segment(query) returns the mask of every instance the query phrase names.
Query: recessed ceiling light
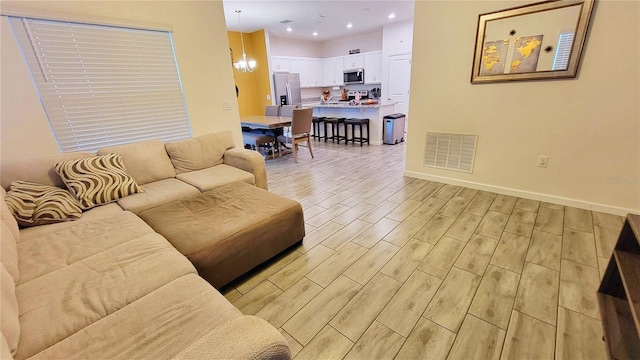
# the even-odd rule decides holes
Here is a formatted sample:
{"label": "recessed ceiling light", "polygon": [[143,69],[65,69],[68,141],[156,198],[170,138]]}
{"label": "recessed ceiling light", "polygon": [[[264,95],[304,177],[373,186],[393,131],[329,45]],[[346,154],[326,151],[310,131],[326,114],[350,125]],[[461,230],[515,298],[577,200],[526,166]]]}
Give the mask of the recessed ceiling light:
{"label": "recessed ceiling light", "polygon": [[312,35],[314,36],[318,36],[318,32],[313,32]]}
{"label": "recessed ceiling light", "polygon": [[290,33],[291,32],[294,30],[289,26],[286,28],[286,31]]}
{"label": "recessed ceiling light", "polygon": [[396,16],[396,14],[394,13],[392,13],[388,15],[388,19],[394,19]]}
{"label": "recessed ceiling light", "polygon": [[351,23],[349,23],[345,26],[349,29],[351,29],[353,26],[353,24]]}

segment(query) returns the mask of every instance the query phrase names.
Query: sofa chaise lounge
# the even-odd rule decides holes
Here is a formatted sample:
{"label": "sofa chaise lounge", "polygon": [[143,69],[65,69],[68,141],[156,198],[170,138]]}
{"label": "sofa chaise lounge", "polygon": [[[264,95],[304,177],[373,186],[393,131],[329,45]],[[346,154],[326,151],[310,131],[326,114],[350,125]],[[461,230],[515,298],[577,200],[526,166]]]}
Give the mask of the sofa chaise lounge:
{"label": "sofa chaise lounge", "polygon": [[[171,243],[138,215],[166,205],[210,195],[222,189],[258,194],[272,200],[275,195],[267,192],[266,168],[262,157],[254,151],[234,148],[231,132],[223,132],[166,144],[159,141],[150,141],[100,149],[97,154],[83,152],[25,159],[5,161],[0,165],[1,267],[1,358],[83,359],[202,358],[260,358],[289,359],[290,354],[286,340],[273,326],[256,317],[244,315],[198,274],[196,267]],[[11,194],[11,184],[18,180],[65,188],[65,183],[54,169],[54,165],[63,161],[90,158],[113,153],[121,155],[127,172],[144,191],[86,210],[78,220],[20,228],[4,199]],[[299,223],[278,235],[280,247],[268,246],[261,257],[240,258],[244,272],[302,239],[304,232],[301,207],[295,206],[285,206],[291,214],[283,222]],[[235,241],[251,241],[252,248],[261,246],[249,234]],[[220,252],[232,256],[237,247],[220,246]],[[218,266],[234,267],[233,263],[223,261]],[[238,274],[225,276],[225,283]],[[210,244],[209,253],[216,253],[215,247]],[[173,221],[170,211],[166,223]],[[266,243],[273,239],[261,238]]]}

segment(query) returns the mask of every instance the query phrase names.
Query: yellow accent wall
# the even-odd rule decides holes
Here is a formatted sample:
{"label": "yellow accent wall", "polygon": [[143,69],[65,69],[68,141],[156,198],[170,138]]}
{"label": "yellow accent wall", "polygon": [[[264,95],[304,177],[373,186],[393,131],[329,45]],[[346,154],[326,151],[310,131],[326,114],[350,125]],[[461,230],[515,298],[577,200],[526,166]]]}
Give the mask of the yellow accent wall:
{"label": "yellow accent wall", "polygon": [[[2,1],[2,12],[9,8],[37,14],[43,17],[52,14],[59,18],[67,15],[75,19],[91,18],[113,19],[117,22],[138,23],[158,23],[171,25],[173,30],[173,40],[194,136],[216,131],[233,130],[236,145],[241,146],[242,142],[235,90],[222,2],[218,1],[106,1]],[[0,155],[3,159],[52,154],[59,151],[34,87],[5,17],[2,16],[0,34],[1,38],[0,49]],[[224,110],[224,102],[232,103],[232,110]]]}
{"label": "yellow accent wall", "polygon": [[[248,60],[252,59],[257,62],[256,69],[252,72],[240,73],[233,68],[235,84],[239,87],[238,106],[240,116],[257,115],[263,115],[265,106],[271,104],[271,100],[266,100],[266,95],[270,94],[270,83],[269,76],[266,43],[264,30],[259,30],[252,33],[243,33],[246,54]],[[241,37],[239,32],[228,32],[229,44],[233,51],[233,63],[239,61],[242,57]]]}
{"label": "yellow accent wall", "polygon": [[[640,212],[640,57],[638,22],[640,15],[640,1],[598,1],[594,12],[578,75],[575,79],[508,82],[485,84],[469,84],[478,15],[528,3],[521,1],[416,1],[406,164],[406,175],[450,183],[598,210],[603,209],[619,213]],[[474,171],[470,174],[427,167],[423,165],[426,131],[479,134]],[[549,155],[548,168],[535,166],[539,155]]]}

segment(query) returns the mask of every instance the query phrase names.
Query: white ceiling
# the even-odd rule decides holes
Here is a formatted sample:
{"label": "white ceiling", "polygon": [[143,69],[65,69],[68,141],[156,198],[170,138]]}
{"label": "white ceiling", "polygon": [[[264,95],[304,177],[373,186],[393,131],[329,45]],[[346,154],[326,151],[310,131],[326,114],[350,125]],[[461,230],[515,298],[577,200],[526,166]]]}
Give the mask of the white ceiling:
{"label": "white ceiling", "polygon": [[[383,25],[413,18],[414,0],[370,0],[366,1],[356,0],[341,1],[331,0],[318,1],[314,0],[267,0],[259,1],[237,0],[223,0],[226,24],[228,31],[241,31],[247,33],[262,29],[277,36],[299,39],[322,41],[371,32],[381,30]],[[396,17],[392,19],[387,18],[390,13],[395,13]],[[286,32],[287,25],[294,30],[290,33]],[[291,20],[289,24],[281,24],[282,20]],[[345,26],[349,23],[354,24],[350,30]],[[241,10],[240,20],[235,10]],[[312,36],[313,31],[318,31],[318,36]]]}

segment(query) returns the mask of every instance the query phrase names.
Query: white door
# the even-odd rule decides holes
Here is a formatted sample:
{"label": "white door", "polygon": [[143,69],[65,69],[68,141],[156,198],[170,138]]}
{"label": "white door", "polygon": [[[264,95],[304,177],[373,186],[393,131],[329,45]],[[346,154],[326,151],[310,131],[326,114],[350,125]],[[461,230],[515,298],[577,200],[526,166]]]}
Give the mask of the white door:
{"label": "white door", "polygon": [[394,112],[406,114],[408,119],[408,110],[411,70],[411,54],[390,55],[389,59],[388,76],[388,90],[387,99],[396,103]]}

